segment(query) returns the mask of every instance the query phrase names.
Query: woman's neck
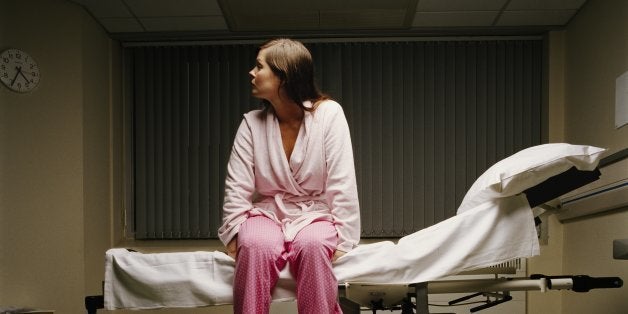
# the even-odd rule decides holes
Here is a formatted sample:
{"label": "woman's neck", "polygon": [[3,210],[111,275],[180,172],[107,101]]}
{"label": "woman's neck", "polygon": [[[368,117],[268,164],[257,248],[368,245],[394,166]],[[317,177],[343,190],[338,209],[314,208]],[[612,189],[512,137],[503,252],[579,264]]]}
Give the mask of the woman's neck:
{"label": "woman's neck", "polygon": [[303,119],[304,115],[304,111],[299,105],[294,102],[290,101],[285,101],[277,100],[274,102],[270,102],[280,123],[284,124],[295,125],[300,125]]}

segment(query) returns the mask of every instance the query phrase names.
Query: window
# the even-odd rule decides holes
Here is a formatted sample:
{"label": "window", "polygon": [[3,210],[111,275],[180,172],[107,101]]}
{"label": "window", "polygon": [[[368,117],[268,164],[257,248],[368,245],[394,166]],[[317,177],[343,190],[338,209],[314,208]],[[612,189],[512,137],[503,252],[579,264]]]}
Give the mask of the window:
{"label": "window", "polygon": [[[313,54],[320,88],[343,105],[352,133],[362,217],[363,237],[398,237],[426,227],[453,216],[467,189],[482,172],[495,162],[521,149],[541,143],[543,40],[514,38],[497,40],[307,43]],[[124,48],[129,95],[127,100],[131,112],[128,156],[132,166],[127,175],[132,194],[127,215],[129,230],[137,239],[215,238],[221,222],[222,191],[226,165],[235,131],[244,113],[258,107],[259,101],[250,97],[250,79],[247,73],[252,68],[258,44],[236,45],[153,46]]]}

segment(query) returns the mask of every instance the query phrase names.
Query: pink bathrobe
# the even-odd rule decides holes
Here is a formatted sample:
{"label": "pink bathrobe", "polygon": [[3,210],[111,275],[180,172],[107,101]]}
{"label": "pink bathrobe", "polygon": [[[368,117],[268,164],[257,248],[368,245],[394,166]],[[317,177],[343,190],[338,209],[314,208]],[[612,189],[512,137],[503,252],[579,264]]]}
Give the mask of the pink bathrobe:
{"label": "pink bathrobe", "polygon": [[[227,171],[223,212],[223,224],[219,230],[219,237],[225,245],[230,242],[237,233],[241,224],[250,216],[263,215],[270,218],[280,224],[287,242],[291,241],[301,229],[314,221],[323,220],[333,222],[338,232],[338,243],[337,250],[349,252],[358,244],[360,236],[360,217],[353,156],[349,128],[341,107],[336,101],[325,100],[312,112],[306,112],[289,162],[284,151],[278,120],[272,110],[254,110],[246,114],[236,134]],[[311,107],[311,102],[305,102],[304,106]]]}

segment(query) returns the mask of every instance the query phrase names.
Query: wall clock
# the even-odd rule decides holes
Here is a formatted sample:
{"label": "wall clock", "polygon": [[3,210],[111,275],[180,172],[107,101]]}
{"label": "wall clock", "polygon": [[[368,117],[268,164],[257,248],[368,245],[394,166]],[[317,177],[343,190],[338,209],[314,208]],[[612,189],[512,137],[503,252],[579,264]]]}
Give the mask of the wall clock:
{"label": "wall clock", "polygon": [[38,85],[40,78],[40,73],[39,68],[35,60],[27,53],[19,49],[6,49],[0,55],[0,81],[11,90],[22,93],[30,92]]}

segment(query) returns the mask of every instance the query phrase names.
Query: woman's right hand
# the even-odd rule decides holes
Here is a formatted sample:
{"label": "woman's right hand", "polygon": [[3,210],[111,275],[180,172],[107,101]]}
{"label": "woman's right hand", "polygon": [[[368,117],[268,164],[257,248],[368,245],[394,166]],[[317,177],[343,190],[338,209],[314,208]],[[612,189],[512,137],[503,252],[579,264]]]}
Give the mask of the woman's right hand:
{"label": "woman's right hand", "polygon": [[237,256],[237,236],[236,236],[228,243],[226,247],[227,249],[227,254],[235,260]]}

